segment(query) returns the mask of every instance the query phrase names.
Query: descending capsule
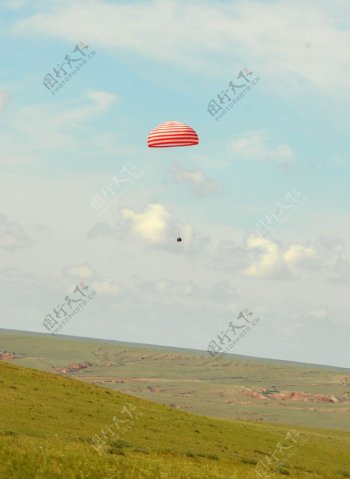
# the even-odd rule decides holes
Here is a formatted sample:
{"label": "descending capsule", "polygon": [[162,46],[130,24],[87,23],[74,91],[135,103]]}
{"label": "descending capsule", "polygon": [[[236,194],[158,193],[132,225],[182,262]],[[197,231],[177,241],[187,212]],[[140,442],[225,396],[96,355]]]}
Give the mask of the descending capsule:
{"label": "descending capsule", "polygon": [[[151,131],[148,136],[148,147],[154,148],[178,147],[183,146],[191,146],[198,145],[199,141],[197,133],[194,129],[187,125],[177,121],[167,121],[167,122],[160,124]],[[182,238],[180,236],[176,239],[178,243],[182,242]]]}

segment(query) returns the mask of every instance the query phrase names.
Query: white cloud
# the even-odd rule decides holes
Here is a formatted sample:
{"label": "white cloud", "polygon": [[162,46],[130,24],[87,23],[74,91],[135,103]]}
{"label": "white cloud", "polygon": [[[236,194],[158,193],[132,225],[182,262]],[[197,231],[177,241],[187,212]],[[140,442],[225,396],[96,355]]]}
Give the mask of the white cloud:
{"label": "white cloud", "polygon": [[314,309],[308,310],[305,314],[305,316],[308,316],[312,318],[319,319],[323,319],[328,317],[328,312],[326,308],[317,308],[319,309]]}
{"label": "white cloud", "polygon": [[332,326],[331,319],[330,321],[328,308],[323,306],[317,306],[313,308],[305,308],[301,310],[294,311],[287,316],[288,321],[281,321],[280,317],[275,323],[275,329],[295,338],[299,337],[302,335],[307,337],[314,336],[315,329],[316,327],[319,334],[321,328],[325,331],[329,331]]}
{"label": "white cloud", "polygon": [[337,238],[322,236],[313,241],[309,240],[307,249],[312,251],[312,255],[308,254],[308,258],[304,257],[303,262],[304,266],[322,276],[331,282],[346,284],[350,283],[350,252],[347,243]]}
{"label": "white cloud", "polygon": [[108,92],[91,90],[86,93],[86,97],[93,101],[93,105],[81,106],[77,108],[65,108],[63,112],[58,114],[54,117],[50,117],[54,128],[68,129],[80,122],[87,120],[100,112],[108,109],[113,104],[116,99],[116,95]]}
{"label": "white cloud", "polygon": [[150,242],[158,243],[165,240],[167,227],[170,220],[170,214],[164,206],[160,204],[149,204],[144,213],[135,213],[131,208],[125,208],[121,210],[121,214],[126,220],[130,220],[132,229],[136,235]]}
{"label": "white cloud", "polygon": [[294,155],[292,148],[288,145],[284,144],[280,144],[273,147],[268,146],[266,142],[267,138],[267,134],[264,132],[252,132],[232,143],[232,149],[236,156],[249,159],[271,161],[280,160],[284,162],[289,162],[293,159]]}
{"label": "white cloud", "polygon": [[260,253],[258,258],[254,259],[252,263],[244,272],[247,276],[266,277],[278,277],[287,272],[281,256],[279,245],[268,239],[260,237],[250,237],[247,242],[247,250],[258,250]]}
{"label": "white cloud", "polygon": [[[164,205],[158,204],[148,204],[143,213],[137,213],[131,208],[122,208],[119,212],[120,216],[117,220],[115,229],[101,224],[94,227],[89,233],[89,238],[96,238],[97,236],[110,237],[120,241],[126,240],[130,246],[132,241],[132,237],[137,240],[141,240],[154,250],[162,250],[172,254],[176,254],[184,258],[197,261],[201,258],[205,258],[211,243],[211,239],[209,235],[204,235],[195,229],[192,225],[173,218],[168,210]],[[179,235],[182,239],[182,242],[176,242]]]}
{"label": "white cloud", "polygon": [[92,289],[93,289],[99,294],[104,295],[117,296],[122,292],[122,288],[121,288],[111,279],[107,279],[105,280],[99,280],[93,281],[92,285]]}
{"label": "white cloud", "polygon": [[306,261],[310,258],[316,258],[316,251],[311,247],[306,247],[300,244],[292,244],[283,255],[283,259],[287,264],[294,265],[301,264]]}
{"label": "white cloud", "polygon": [[79,279],[88,279],[94,276],[94,272],[90,266],[86,265],[76,265],[69,267],[66,271],[67,274],[72,277]]}
{"label": "white cloud", "polygon": [[295,311],[291,317],[291,322],[295,327],[296,330],[301,331],[307,336],[313,333],[316,327],[318,332],[320,332],[321,328],[325,330],[330,330],[332,323],[328,309],[328,307],[321,306],[317,306],[312,308],[307,308],[301,311]]}
{"label": "white cloud", "polygon": [[105,110],[109,108],[116,100],[116,95],[114,94],[102,91],[89,91],[87,94],[88,97],[94,101],[98,110]]}
{"label": "white cloud", "polygon": [[200,195],[211,194],[217,192],[218,188],[217,182],[211,180],[200,170],[188,170],[183,168],[178,165],[175,165],[172,171],[174,178],[179,182],[188,186],[191,191],[195,194]]}
{"label": "white cloud", "polygon": [[314,260],[316,257],[316,251],[311,247],[307,247],[301,244],[292,244],[284,249],[275,242],[267,238],[256,236],[251,236],[247,242],[247,250],[253,253],[250,266],[243,271],[248,276],[271,278],[286,278],[291,277],[296,274],[298,268],[307,267],[310,259]]}
{"label": "white cloud", "polygon": [[221,2],[179,2],[172,0],[157,0],[146,3],[114,4],[96,0],[71,2],[66,0],[55,0],[47,6],[47,11],[17,22],[14,29],[18,33],[60,38],[65,41],[88,40],[95,48],[105,48],[115,52],[132,52],[168,63],[172,63],[208,74],[208,54],[215,55],[213,71],[221,70],[232,71],[232,61],[226,63],[225,58],[232,58],[232,45],[237,53],[237,63],[250,59],[250,66],[264,71],[264,81],[272,83],[282,91],[304,91],[307,86],[323,90],[326,94],[350,92],[350,53],[349,49],[350,31],[348,25],[349,3],[334,1],[321,6],[318,1],[288,0],[279,3],[251,1],[229,4]]}
{"label": "white cloud", "polygon": [[23,229],[21,225],[14,221],[9,220],[5,215],[0,215],[0,248],[11,250],[14,250],[28,245],[32,242],[27,236]]}
{"label": "white cloud", "polygon": [[[103,155],[107,159],[109,155],[114,157],[119,154],[125,156],[139,150],[134,146],[123,146],[117,133],[101,132],[96,133],[96,125],[99,119],[92,126],[90,120],[102,115],[107,115],[116,98],[115,94],[103,91],[90,91],[75,101],[76,106],[68,105],[63,102],[53,115],[51,106],[47,104],[32,104],[22,107],[12,114],[7,115],[7,124],[0,132],[0,165],[11,166],[26,163],[46,163],[48,155],[53,163],[59,155],[70,155],[75,151],[74,160],[79,161],[93,155],[94,157]],[[83,128],[86,132],[89,128],[95,133],[89,141],[89,149],[86,148],[86,136],[80,134]]]}
{"label": "white cloud", "polygon": [[171,303],[179,303],[188,302],[192,304],[200,302],[221,305],[225,308],[230,307],[230,305],[235,304],[239,296],[235,287],[227,280],[218,281],[211,284],[203,285],[195,281],[189,280],[178,281],[165,278],[160,278],[153,281],[149,281],[138,283],[137,287],[140,291],[142,295],[152,295],[152,301],[156,298],[160,299],[164,302]]}

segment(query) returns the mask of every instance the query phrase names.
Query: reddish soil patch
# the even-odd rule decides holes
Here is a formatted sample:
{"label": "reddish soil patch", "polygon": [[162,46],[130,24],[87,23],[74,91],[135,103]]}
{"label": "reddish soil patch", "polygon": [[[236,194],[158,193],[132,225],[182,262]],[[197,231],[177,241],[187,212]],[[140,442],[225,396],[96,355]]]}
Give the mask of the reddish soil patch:
{"label": "reddish soil patch", "polygon": [[263,389],[259,392],[251,390],[244,391],[243,394],[247,396],[262,400],[281,400],[309,402],[319,402],[336,403],[340,401],[334,396],[332,395],[321,394],[317,394],[302,392],[290,391],[276,392],[272,392],[267,389]]}
{"label": "reddish soil patch", "polygon": [[54,371],[58,373],[63,374],[72,373],[80,370],[85,369],[92,366],[92,364],[88,362],[82,362],[80,363],[72,363],[67,366],[68,367],[60,368],[54,368]]}
{"label": "reddish soil patch", "polygon": [[0,360],[7,360],[20,359],[24,357],[22,354],[18,354],[13,352],[3,351],[1,351],[0,354]]}

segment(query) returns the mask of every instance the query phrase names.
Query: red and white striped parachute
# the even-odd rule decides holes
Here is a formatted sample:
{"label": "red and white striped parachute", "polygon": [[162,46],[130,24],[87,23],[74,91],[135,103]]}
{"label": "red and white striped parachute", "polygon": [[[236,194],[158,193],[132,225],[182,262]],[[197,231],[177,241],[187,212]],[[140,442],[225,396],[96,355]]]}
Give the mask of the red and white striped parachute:
{"label": "red and white striped parachute", "polygon": [[194,129],[182,123],[175,121],[168,121],[157,126],[148,134],[148,147],[157,148],[187,146],[197,145],[199,143],[198,136]]}

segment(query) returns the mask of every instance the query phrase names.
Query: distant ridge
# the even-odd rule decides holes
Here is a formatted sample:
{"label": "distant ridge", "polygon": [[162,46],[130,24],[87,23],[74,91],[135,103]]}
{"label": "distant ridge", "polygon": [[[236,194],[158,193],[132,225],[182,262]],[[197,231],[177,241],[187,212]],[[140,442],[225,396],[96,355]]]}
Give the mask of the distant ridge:
{"label": "distant ridge", "polygon": [[[141,347],[146,348],[180,352],[185,352],[190,354],[203,355],[208,356],[208,352],[204,350],[163,345],[150,344],[146,343],[138,343],[101,338],[79,336],[75,336],[60,334],[54,334],[31,331],[21,330],[15,330],[4,328],[0,328],[0,332],[23,335],[57,338],[62,338],[72,340],[91,342],[110,343],[110,344],[123,345],[130,347]],[[312,367],[324,369],[339,370],[350,373],[350,368],[314,363],[307,363],[293,360],[277,359],[242,355],[238,354],[228,353],[226,357],[233,358],[240,358],[246,360],[250,360],[268,363],[287,364],[302,367]]]}

